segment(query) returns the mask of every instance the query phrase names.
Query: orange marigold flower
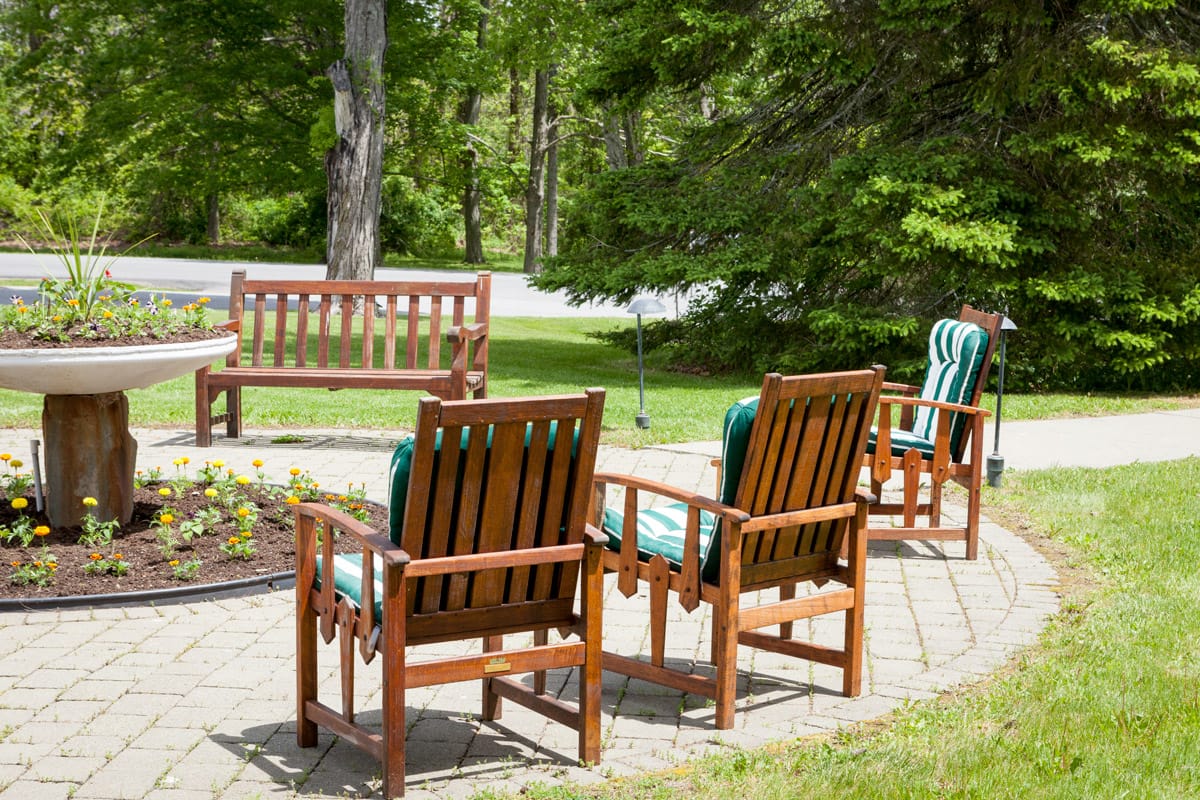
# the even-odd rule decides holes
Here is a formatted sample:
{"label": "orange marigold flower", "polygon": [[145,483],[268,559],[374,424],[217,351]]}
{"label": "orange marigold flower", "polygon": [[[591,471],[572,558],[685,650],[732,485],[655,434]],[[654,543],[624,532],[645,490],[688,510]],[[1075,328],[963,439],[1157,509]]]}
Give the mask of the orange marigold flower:
{"label": "orange marigold flower", "polygon": [[169,513],[164,513],[160,515],[159,519],[162,523],[167,525],[171,524],[174,520],[174,516]]}
{"label": "orange marigold flower", "polygon": [[190,458],[186,456],[182,456],[181,460],[184,465],[186,465],[190,463]]}
{"label": "orange marigold flower", "polygon": [[298,476],[302,471],[298,468],[294,467],[289,470],[289,474],[293,476]]}
{"label": "orange marigold flower", "polygon": [[235,545],[241,543],[241,538],[234,536],[228,537],[227,543],[231,545]]}
{"label": "orange marigold flower", "polygon": [[0,461],[8,462],[12,457],[10,453],[0,453]]}
{"label": "orange marigold flower", "polygon": [[50,533],[50,527],[43,525],[35,527],[34,532],[35,536],[44,537]]}
{"label": "orange marigold flower", "polygon": [[101,316],[105,319],[110,319],[114,316],[113,312],[109,310],[105,310]]}
{"label": "orange marigold flower", "polygon": [[101,554],[97,553],[91,553],[89,557],[92,561],[98,561],[102,559]]}
{"label": "orange marigold flower", "polygon": [[239,507],[237,511],[237,515],[242,518],[249,516],[251,512],[248,508],[244,507]]}
{"label": "orange marigold flower", "polygon": [[56,570],[58,566],[57,562],[48,562],[48,568],[52,571]]}
{"label": "orange marigold flower", "polygon": [[10,566],[15,567],[20,567],[22,563],[18,560],[14,560],[10,562]]}
{"label": "orange marigold flower", "polygon": [[200,297],[197,302],[202,305],[208,304],[212,300],[208,297]]}
{"label": "orange marigold flower", "polygon": [[123,560],[123,554],[119,553],[115,553],[111,556],[114,561],[118,561]]}
{"label": "orange marigold flower", "polygon": [[260,459],[256,459],[252,461],[252,466],[257,468],[261,468],[265,463]]}
{"label": "orange marigold flower", "polygon": [[79,304],[79,300],[75,298],[71,298],[66,301],[68,306],[77,307]]}
{"label": "orange marigold flower", "polygon": [[165,298],[161,300],[161,305],[170,307],[173,303],[172,300],[168,298]]}
{"label": "orange marigold flower", "polygon": [[286,503],[293,505],[300,503],[300,498],[294,495],[290,495],[286,500]]}
{"label": "orange marigold flower", "polygon": [[172,560],[168,562],[170,566],[174,567],[178,566],[180,562],[179,559],[172,559]]}

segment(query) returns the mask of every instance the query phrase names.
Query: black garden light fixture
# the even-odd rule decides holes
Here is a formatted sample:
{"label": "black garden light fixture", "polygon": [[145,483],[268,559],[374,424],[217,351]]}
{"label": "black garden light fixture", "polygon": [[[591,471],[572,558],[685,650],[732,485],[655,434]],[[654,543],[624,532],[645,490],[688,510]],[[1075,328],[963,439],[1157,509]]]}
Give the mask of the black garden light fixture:
{"label": "black garden light fixture", "polygon": [[1018,329],[1017,325],[1005,314],[1001,325],[999,346],[1000,356],[997,384],[997,391],[994,430],[994,452],[987,457],[987,476],[988,484],[994,488],[999,488],[1001,484],[1001,478],[1005,465],[1004,457],[999,453],[1000,430],[1006,356],[1006,343],[1007,333]]}
{"label": "black garden light fixture", "polygon": [[650,419],[645,406],[643,352],[641,315],[660,314],[667,312],[665,306],[655,298],[647,297],[642,297],[634,300],[627,308],[627,313],[636,314],[639,394],[639,413],[636,418],[636,426],[641,429],[650,429]]}

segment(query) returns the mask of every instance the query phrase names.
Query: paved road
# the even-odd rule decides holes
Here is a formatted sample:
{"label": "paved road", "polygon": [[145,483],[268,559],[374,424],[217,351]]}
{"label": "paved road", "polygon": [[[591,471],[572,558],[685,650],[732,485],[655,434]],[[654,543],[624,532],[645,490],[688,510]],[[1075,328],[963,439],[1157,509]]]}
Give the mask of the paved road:
{"label": "paved road", "polygon": [[[228,293],[231,272],[243,268],[250,279],[324,279],[326,266],[318,264],[283,264],[134,257],[121,257],[114,271],[117,279],[152,288],[179,291],[191,299],[194,294],[214,297],[213,308],[228,307],[219,301]],[[523,273],[493,273],[492,298],[492,316],[592,317],[626,317],[625,306],[607,304],[569,305],[564,292],[547,293],[530,288]],[[65,276],[65,269],[52,254],[0,253],[0,287],[8,281],[39,279],[47,274]],[[382,268],[375,272],[379,280],[429,280],[466,275],[459,271]],[[686,308],[686,302],[667,297],[661,299],[671,317]],[[28,303],[32,295],[32,290],[26,289],[23,293]],[[3,298],[4,302],[13,291],[6,291]]]}

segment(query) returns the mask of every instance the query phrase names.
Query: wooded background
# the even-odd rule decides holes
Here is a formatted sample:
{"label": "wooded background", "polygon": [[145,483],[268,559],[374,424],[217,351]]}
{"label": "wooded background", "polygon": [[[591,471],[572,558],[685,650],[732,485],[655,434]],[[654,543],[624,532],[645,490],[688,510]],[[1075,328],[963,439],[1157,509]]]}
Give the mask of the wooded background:
{"label": "wooded background", "polygon": [[[1171,0],[796,2],[792,0],[582,0],[401,2],[380,0],[73,0],[4,0],[0,9],[0,223],[20,233],[36,207],[86,217],[104,195],[121,235],[193,242],[257,241],[309,250],[336,270],[372,270],[382,251],[485,261],[489,252],[519,253],[540,286],[567,289],[576,299],[628,299],[645,291],[694,293],[687,316],[648,325],[647,342],[690,369],[799,372],[887,363],[894,379],[920,371],[929,323],[966,303],[1008,313],[1021,328],[1012,338],[1008,380],[1028,388],[1193,389],[1200,385],[1200,263],[1196,233],[1200,209],[1200,9]],[[379,238],[345,242],[330,221],[371,217],[370,171],[378,175]],[[338,217],[350,194],[368,209]],[[382,151],[374,168],[366,158],[373,134]]]}

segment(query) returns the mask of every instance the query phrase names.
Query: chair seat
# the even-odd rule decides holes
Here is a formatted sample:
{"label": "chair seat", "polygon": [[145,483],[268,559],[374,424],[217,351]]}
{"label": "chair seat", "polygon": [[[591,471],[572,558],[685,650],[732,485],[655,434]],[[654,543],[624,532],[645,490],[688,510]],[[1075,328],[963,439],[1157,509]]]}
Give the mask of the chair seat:
{"label": "chair seat", "polygon": [[[684,503],[674,503],[666,506],[638,511],[637,517],[637,537],[639,558],[647,561],[655,555],[662,555],[673,568],[681,569],[689,506]],[[710,549],[715,549],[720,538],[713,535],[716,524],[716,516],[700,508],[700,552],[701,574],[705,580],[716,580],[719,566],[719,558],[710,556]],[[624,516],[622,512],[613,508],[607,508],[604,513],[603,530],[608,536],[607,548],[620,553]]]}
{"label": "chair seat", "polygon": [[[891,456],[902,457],[910,448],[916,448],[921,454],[923,460],[932,459],[934,453],[935,445],[933,441],[919,436],[911,432],[892,428],[891,435]],[[877,429],[873,427],[869,432],[866,452],[873,455],[876,451],[876,445]]]}

